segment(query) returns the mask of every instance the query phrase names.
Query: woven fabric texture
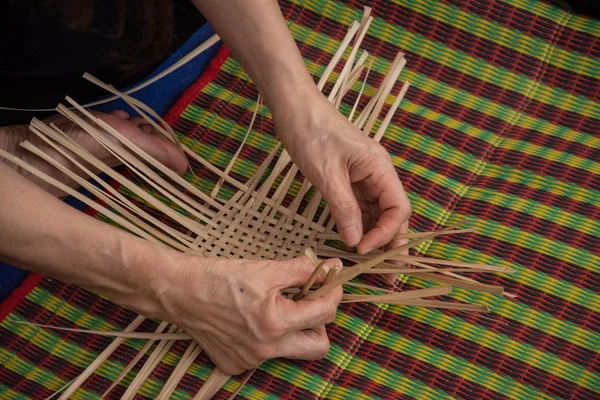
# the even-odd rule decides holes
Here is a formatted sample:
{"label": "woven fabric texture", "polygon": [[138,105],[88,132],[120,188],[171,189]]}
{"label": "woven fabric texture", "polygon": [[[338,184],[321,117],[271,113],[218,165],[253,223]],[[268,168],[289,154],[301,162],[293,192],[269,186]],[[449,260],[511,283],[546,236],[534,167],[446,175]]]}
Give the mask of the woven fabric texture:
{"label": "woven fabric texture", "polygon": [[[589,399],[600,398],[600,161],[600,22],[577,16],[550,4],[534,0],[428,0],[364,1],[287,0],[280,4],[312,75],[319,77],[352,20],[360,20],[363,5],[372,6],[375,19],[363,46],[376,58],[362,102],[367,102],[398,50],[406,51],[408,63],[399,80],[412,84],[383,139],[413,204],[412,230],[429,231],[468,217],[477,234],[450,236],[418,247],[419,254],[516,268],[514,275],[484,275],[481,282],[502,285],[515,297],[502,297],[456,289],[449,299],[490,305],[491,315],[422,308],[366,304],[343,305],[329,330],[332,346],[327,359],[311,362],[272,360],[262,365],[241,391],[238,398],[267,399],[353,398],[420,399]],[[123,329],[136,315],[82,289],[43,278],[16,306],[0,326],[0,397],[8,399],[44,398],[75,377],[98,355],[111,339],[35,328],[8,323],[11,318],[23,318],[38,323],[99,329]],[[251,118],[258,93],[243,70],[223,48],[199,82],[193,85],[167,116],[183,142],[212,163],[224,169],[242,139]],[[233,170],[239,181],[247,180],[276,143],[269,112],[264,108]],[[104,392],[144,342],[130,339],[76,393],[76,398],[92,400]],[[179,385],[174,398],[191,398],[210,372],[213,364],[202,353]],[[154,398],[186,346],[176,345],[144,385],[141,398]],[[210,191],[217,179],[205,170],[196,172],[203,190]],[[231,379],[216,397],[226,400],[244,376]],[[348,112],[357,94],[353,90],[342,103],[342,112]],[[403,285],[426,287],[426,282],[410,278]],[[130,377],[111,396],[117,399]]]}

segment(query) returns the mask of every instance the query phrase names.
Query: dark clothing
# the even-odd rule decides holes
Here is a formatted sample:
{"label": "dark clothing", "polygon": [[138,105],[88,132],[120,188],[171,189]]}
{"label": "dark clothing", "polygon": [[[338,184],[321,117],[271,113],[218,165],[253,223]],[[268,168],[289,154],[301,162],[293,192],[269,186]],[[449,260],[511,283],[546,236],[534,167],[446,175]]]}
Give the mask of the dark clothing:
{"label": "dark clothing", "polygon": [[[114,59],[115,49],[124,48],[123,44],[134,45],[138,35],[140,10],[128,8],[123,33],[119,38],[115,33],[119,24],[119,9],[116,2],[123,0],[95,0],[93,19],[89,28],[83,31],[70,29],[61,22],[57,10],[41,9],[33,13],[10,1],[4,0],[0,2],[0,107],[31,108],[54,108],[68,95],[83,103],[107,93],[80,78],[86,71],[109,83],[124,87],[139,82],[158,66],[162,60],[144,66],[125,77]],[[174,39],[171,46],[173,52],[206,21],[190,0],[174,1],[175,23]],[[32,116],[43,117],[50,114],[8,111],[0,111],[0,126],[28,123]],[[163,59],[170,56],[168,51]]]}

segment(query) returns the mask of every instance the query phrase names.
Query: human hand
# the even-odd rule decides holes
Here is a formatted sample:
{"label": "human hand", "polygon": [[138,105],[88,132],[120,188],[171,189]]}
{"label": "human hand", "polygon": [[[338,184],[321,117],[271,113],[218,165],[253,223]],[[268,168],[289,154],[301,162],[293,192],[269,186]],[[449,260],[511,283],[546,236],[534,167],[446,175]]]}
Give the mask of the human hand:
{"label": "human hand", "polygon": [[[221,370],[230,374],[238,374],[255,367],[268,359],[281,357],[297,359],[320,359],[328,353],[329,345],[325,325],[333,321],[342,296],[341,287],[316,300],[304,300],[294,301],[281,295],[283,289],[294,287],[302,287],[314,271],[314,265],[305,257],[281,261],[232,260],[181,255],[173,267],[163,268],[160,277],[149,285],[160,305],[158,314],[152,315],[171,321],[184,328],[200,345]],[[328,267],[342,266],[339,260],[329,260]],[[315,283],[323,281],[321,276]]]}
{"label": "human hand", "polygon": [[358,252],[364,254],[388,244],[396,233],[406,233],[411,212],[410,203],[399,180],[388,153],[381,145],[368,137],[340,114],[320,93],[304,103],[311,106],[302,108],[301,112],[287,112],[279,110],[279,114],[275,116],[275,125],[277,132],[285,147],[306,177],[321,191],[329,206],[339,233],[345,244],[352,247],[358,245]]}
{"label": "human hand", "polygon": [[[175,145],[166,139],[141,117],[131,118],[125,111],[117,110],[110,114],[94,113],[96,117],[100,118],[159,161],[180,174],[184,173],[188,165],[186,158]],[[76,183],[40,158],[19,146],[20,142],[27,140],[64,165],[71,167],[70,161],[29,130],[27,125],[14,126],[0,129],[10,129],[7,134],[13,136],[12,140],[14,144],[8,151],[45,173],[74,188],[78,187]],[[57,115],[42,121],[47,124],[53,123],[87,151],[106,164],[112,167],[119,165],[119,160],[115,157],[90,135],[62,115]],[[30,174],[26,171],[17,170],[23,175],[36,182],[36,184],[55,196],[60,197],[66,195],[62,191]],[[69,168],[77,172],[79,168]]]}

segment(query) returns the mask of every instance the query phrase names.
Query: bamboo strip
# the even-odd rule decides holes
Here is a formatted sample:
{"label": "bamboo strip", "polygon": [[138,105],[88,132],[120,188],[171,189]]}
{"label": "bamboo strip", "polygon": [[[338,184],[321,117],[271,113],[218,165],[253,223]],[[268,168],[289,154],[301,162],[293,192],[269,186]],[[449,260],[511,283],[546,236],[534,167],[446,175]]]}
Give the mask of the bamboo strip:
{"label": "bamboo strip", "polygon": [[31,166],[15,156],[0,149],[0,157],[1,157],[17,165],[33,175],[39,178],[55,187],[98,211],[131,232],[152,242],[159,245],[164,246],[160,241],[149,235],[145,232],[125,219],[103,206],[93,201],[87,197],[79,193],[68,186],[44,173]]}
{"label": "bamboo strip", "polygon": [[[260,94],[257,99],[255,107],[251,121],[241,143],[224,171],[224,173],[228,175],[233,167],[242,149],[245,144],[254,125],[259,108],[261,103],[261,99]],[[220,178],[219,180],[211,192],[211,197],[216,197],[220,190],[220,189],[224,182],[224,178]]]}
{"label": "bamboo strip", "polygon": [[[162,223],[146,213],[143,213],[165,232],[171,235],[169,237],[141,220],[127,210],[110,197],[93,185],[86,181],[57,161],[27,141],[20,144],[24,148],[37,155],[72,179],[95,196],[106,203],[124,217],[140,228],[147,232],[152,236],[167,244],[171,247],[183,251],[186,247],[187,241],[175,230]],[[95,175],[67,153],[53,143],[46,139],[42,134],[38,136],[45,140],[62,155],[75,165],[81,169],[104,188],[125,200],[125,198],[109,185]],[[173,240],[173,236],[177,241]],[[36,134],[35,129],[32,129]]]}
{"label": "bamboo strip", "polygon": [[373,138],[375,141],[379,142],[383,136],[388,127],[391,120],[398,108],[409,88],[410,84],[409,82],[405,82],[396,97],[393,103]]}
{"label": "bamboo strip", "polygon": [[398,70],[398,66],[404,59],[404,53],[398,52],[387,73],[382,82],[378,88],[373,96],[359,115],[355,123],[355,124],[359,129],[363,130],[363,126],[372,113],[375,107],[383,93],[390,90],[386,89],[392,72]]}
{"label": "bamboo strip", "polygon": [[467,304],[435,300],[415,299],[410,299],[408,300],[402,300],[397,302],[391,301],[387,304],[394,304],[408,306],[415,306],[431,308],[444,309],[448,309],[462,311],[469,311],[476,312],[489,313],[490,311],[487,305],[471,304]]}
{"label": "bamboo strip", "polygon": [[452,286],[440,286],[438,287],[413,290],[384,295],[368,295],[348,294],[344,294],[342,302],[346,303],[351,302],[358,302],[356,301],[366,302],[387,303],[396,301],[444,295],[448,294],[452,292]]}
{"label": "bamboo strip", "polygon": [[93,330],[74,328],[68,328],[56,326],[32,323],[25,321],[19,321],[16,320],[7,322],[18,324],[56,330],[81,333],[113,337],[123,339],[135,339],[158,340],[192,340],[191,336],[185,333],[163,333],[141,332],[134,332],[130,330],[120,331],[111,331]]}
{"label": "bamboo strip", "polygon": [[320,79],[317,84],[318,89],[322,91],[330,75],[341,58],[353,37],[355,36],[360,26],[358,22],[354,21],[349,27],[347,33],[337,49],[329,63],[325,69]]}
{"label": "bamboo strip", "polygon": [[354,115],[362,97],[362,95],[372,68],[373,62],[373,58],[370,62],[359,92],[348,117],[348,119],[351,123],[353,121]]}

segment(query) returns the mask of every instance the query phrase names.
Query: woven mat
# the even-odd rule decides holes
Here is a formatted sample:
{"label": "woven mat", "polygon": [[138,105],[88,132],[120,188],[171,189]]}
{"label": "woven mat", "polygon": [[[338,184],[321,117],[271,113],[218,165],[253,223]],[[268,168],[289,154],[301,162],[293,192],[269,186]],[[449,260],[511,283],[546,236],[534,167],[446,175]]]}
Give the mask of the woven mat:
{"label": "woven mat", "polygon": [[[504,285],[516,298],[505,298],[457,289],[451,299],[491,305],[491,315],[395,306],[343,305],[329,331],[333,347],[326,359],[309,363],[274,359],[262,365],[238,396],[248,398],[342,398],[587,399],[600,398],[600,238],[600,22],[578,17],[546,3],[535,1],[449,0],[347,1],[291,0],[280,4],[312,74],[319,76],[351,21],[360,18],[363,2],[373,6],[376,19],[365,41],[367,50],[377,57],[370,83],[376,86],[399,48],[407,52],[408,64],[400,79],[413,84],[381,143],[389,150],[413,204],[412,230],[431,230],[464,217],[470,218],[478,234],[450,236],[417,249],[422,254],[471,262],[480,262],[516,268],[515,275],[485,277],[484,282]],[[248,126],[257,92],[239,65],[223,49],[198,83],[191,87],[167,117],[187,144],[204,157],[224,169]],[[5,320],[0,327],[0,397],[4,399],[44,398],[72,379],[106,346],[110,339],[8,324]],[[122,329],[135,315],[86,291],[52,280],[33,277],[2,308],[13,317],[43,323],[101,329]],[[265,109],[234,169],[240,180],[247,179],[275,144],[273,126]],[[78,399],[97,398],[143,344],[131,339],[75,393]],[[175,398],[189,398],[212,370],[212,363],[202,354],[175,391]],[[141,391],[146,398],[154,398],[186,346],[175,346]],[[216,397],[226,399],[244,376],[232,379]],[[199,170],[200,181],[208,192],[216,178]],[[426,283],[412,278],[404,284],[422,288]],[[373,95],[373,85],[364,92]]]}

